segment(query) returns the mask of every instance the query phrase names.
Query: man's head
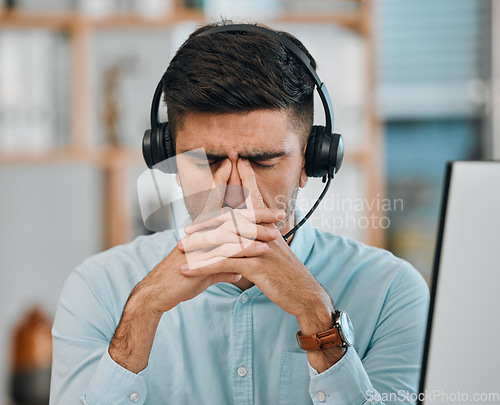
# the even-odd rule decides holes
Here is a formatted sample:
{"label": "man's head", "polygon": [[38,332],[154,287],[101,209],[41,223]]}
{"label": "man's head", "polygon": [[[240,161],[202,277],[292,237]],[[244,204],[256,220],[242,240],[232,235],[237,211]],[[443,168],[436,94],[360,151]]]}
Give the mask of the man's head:
{"label": "man's head", "polygon": [[[280,43],[269,36],[258,32],[224,32],[207,35],[198,35],[218,25],[212,24],[200,28],[191,34],[175,55],[162,79],[164,100],[168,108],[168,118],[171,132],[175,140],[177,132],[182,126],[186,113],[193,112],[220,114],[248,112],[264,109],[277,110],[287,110],[304,146],[313,123],[313,104],[314,84],[302,62],[289,50]],[[299,47],[311,59],[312,67],[316,67],[315,61],[301,42],[288,33],[280,32]]]}
{"label": "man's head", "polygon": [[[256,32],[224,32],[207,35],[198,35],[215,25],[209,25],[196,30],[179,50],[173,59],[163,78],[164,99],[167,105],[170,130],[175,143],[176,153],[179,154],[199,148],[205,149],[210,165],[209,173],[221,177],[220,171],[227,171],[227,185],[232,186],[241,186],[238,170],[238,159],[244,157],[250,161],[265,204],[273,208],[285,209],[287,216],[282,225],[285,232],[293,223],[293,209],[298,187],[304,186],[307,180],[304,169],[304,154],[313,119],[313,103],[314,83],[302,62],[280,42],[267,35]],[[185,196],[196,190],[200,183],[207,181],[199,170],[200,163],[192,159],[188,164],[179,166],[179,177]],[[243,203],[243,191],[228,187],[224,202],[235,209]],[[202,208],[193,200],[185,199],[191,216],[195,218]],[[281,33],[303,50],[310,58],[314,67],[314,61],[302,44],[289,34]],[[230,164],[223,167],[227,160]]]}

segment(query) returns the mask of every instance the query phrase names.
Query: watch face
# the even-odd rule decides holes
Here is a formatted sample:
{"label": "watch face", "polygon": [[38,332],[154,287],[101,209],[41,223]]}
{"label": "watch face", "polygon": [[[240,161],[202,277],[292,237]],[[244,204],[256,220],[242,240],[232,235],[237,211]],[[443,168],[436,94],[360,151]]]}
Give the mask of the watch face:
{"label": "watch face", "polygon": [[348,346],[352,346],[354,343],[354,332],[352,323],[348,315],[345,311],[341,311],[340,313],[339,320],[341,329],[342,337],[344,341]]}

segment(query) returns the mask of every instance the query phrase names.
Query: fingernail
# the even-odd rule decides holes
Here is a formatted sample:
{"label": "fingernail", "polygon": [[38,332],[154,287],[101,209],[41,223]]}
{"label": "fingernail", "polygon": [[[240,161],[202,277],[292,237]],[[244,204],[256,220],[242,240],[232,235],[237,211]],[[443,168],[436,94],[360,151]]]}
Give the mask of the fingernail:
{"label": "fingernail", "polygon": [[243,164],[248,166],[249,164],[249,163],[248,159],[246,159],[242,158],[241,160]]}
{"label": "fingernail", "polygon": [[181,266],[181,271],[184,272],[188,272],[190,270],[189,265],[190,264],[185,264]]}
{"label": "fingernail", "polygon": [[267,244],[263,243],[259,243],[255,245],[257,246],[255,247],[257,251],[263,251],[267,250]]}
{"label": "fingernail", "polygon": [[280,220],[284,219],[285,217],[285,212],[283,210],[279,210],[276,214],[276,218]]}

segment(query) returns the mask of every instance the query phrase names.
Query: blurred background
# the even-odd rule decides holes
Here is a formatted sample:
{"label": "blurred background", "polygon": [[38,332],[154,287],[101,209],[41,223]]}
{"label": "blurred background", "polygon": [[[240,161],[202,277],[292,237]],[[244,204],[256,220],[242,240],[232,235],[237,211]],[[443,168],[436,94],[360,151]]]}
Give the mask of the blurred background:
{"label": "blurred background", "polygon": [[[50,369],[50,328],[61,289],[71,270],[90,255],[146,234],[139,208],[135,181],[146,168],[139,151],[144,130],[149,128],[149,110],[154,89],[174,53],[195,27],[225,17],[237,22],[260,21],[292,33],[302,40],[318,62],[318,73],[329,89],[335,110],[335,131],[343,133],[348,156],[321,207],[310,220],[314,226],[382,247],[411,262],[430,281],[442,188],[446,161],[462,159],[500,159],[500,3],[489,0],[362,0],[37,0],[0,0],[0,405],[46,403]],[[304,214],[322,190],[322,181],[314,179],[300,192],[297,204]],[[316,124],[322,124],[322,109],[317,107]]]}

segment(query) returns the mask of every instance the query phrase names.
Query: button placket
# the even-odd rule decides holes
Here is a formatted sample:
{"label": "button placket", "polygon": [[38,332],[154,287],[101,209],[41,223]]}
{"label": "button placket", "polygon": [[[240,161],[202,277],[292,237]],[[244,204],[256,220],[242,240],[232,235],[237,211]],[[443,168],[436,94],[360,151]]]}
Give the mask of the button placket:
{"label": "button placket", "polygon": [[237,299],[234,306],[232,323],[233,349],[233,387],[234,403],[252,405],[254,401],[253,394],[253,372],[251,366],[253,363],[253,334],[252,329],[253,321],[252,308],[253,294],[244,291]]}

